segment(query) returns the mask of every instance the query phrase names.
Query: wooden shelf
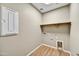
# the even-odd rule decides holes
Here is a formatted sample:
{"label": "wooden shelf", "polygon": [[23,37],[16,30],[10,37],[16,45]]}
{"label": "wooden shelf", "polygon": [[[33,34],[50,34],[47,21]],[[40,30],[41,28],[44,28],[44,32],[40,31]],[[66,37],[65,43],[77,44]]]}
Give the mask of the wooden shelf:
{"label": "wooden shelf", "polygon": [[40,25],[42,33],[44,30],[44,28],[54,26],[58,27],[57,28],[64,25],[68,25],[71,26],[71,22],[64,22],[60,23],[54,23],[46,24],[42,24]]}
{"label": "wooden shelf", "polygon": [[44,24],[39,25],[41,26],[48,25],[52,25],[63,24],[71,24],[70,20],[69,22],[64,22],[56,23]]}

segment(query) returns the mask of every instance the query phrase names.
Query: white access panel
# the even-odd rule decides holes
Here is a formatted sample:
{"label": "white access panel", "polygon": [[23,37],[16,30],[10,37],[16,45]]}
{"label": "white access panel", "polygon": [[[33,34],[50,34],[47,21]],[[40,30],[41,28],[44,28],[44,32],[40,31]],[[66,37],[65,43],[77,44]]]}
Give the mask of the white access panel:
{"label": "white access panel", "polygon": [[19,15],[18,17],[18,12],[12,9],[4,7],[0,7],[0,36],[5,36],[14,34],[18,34],[19,30],[19,17],[18,19]]}

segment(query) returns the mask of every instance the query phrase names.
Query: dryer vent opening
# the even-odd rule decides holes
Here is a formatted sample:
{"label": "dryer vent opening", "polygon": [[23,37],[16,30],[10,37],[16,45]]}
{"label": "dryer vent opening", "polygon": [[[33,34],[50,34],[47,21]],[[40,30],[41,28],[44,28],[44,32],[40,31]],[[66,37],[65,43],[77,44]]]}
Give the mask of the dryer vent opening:
{"label": "dryer vent opening", "polygon": [[63,41],[56,41],[56,45],[58,49],[63,49],[64,45],[63,46]]}

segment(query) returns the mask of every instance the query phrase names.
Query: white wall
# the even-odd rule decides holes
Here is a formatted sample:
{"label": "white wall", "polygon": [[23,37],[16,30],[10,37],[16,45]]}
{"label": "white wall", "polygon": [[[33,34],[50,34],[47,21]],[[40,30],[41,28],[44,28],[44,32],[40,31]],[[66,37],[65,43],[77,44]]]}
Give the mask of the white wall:
{"label": "white wall", "polygon": [[31,51],[33,49],[38,46],[41,42],[41,32],[40,28],[41,18],[41,14],[34,8],[29,4],[16,4],[18,3],[12,4],[13,3],[9,4],[7,3],[5,4],[1,4],[1,5],[14,9],[19,12],[19,16],[20,20],[19,18],[20,22],[20,30],[19,34],[15,36],[1,37],[0,38],[0,55],[25,55]]}
{"label": "white wall", "polygon": [[59,25],[55,25],[43,26],[43,32],[47,34],[43,34],[43,39],[42,37],[43,41],[42,42],[52,46],[55,46],[56,48],[56,41],[58,40],[63,41],[64,45],[63,43],[64,47],[64,49],[67,50],[69,50],[69,46],[70,40],[69,42],[70,38],[70,24],[63,24]]}
{"label": "white wall", "polygon": [[58,23],[61,22],[59,23],[71,20],[69,19],[70,17],[69,18],[70,13],[70,9],[69,6],[65,6],[65,7],[60,8],[53,11],[48,12],[48,13],[43,14],[43,19],[42,23],[45,24],[56,23]]}
{"label": "white wall", "polygon": [[59,41],[57,40],[62,41],[63,41],[63,43],[64,49],[69,51],[69,45],[70,41],[69,43],[70,38],[68,34],[64,33],[45,33],[47,34],[43,34],[43,41],[42,42],[49,45],[56,47],[56,41]]}
{"label": "white wall", "polygon": [[[45,25],[43,31],[47,32],[48,33],[50,34],[48,36],[47,34],[44,38],[43,36],[43,41],[41,42],[54,46],[56,46],[56,41],[59,40],[64,41],[64,49],[69,50],[69,47],[70,35],[69,33],[70,29],[69,27],[71,26],[66,24],[67,25],[61,25],[63,24],[56,26],[58,25],[50,25],[45,27]],[[60,8],[53,11],[51,11],[47,13],[43,14],[43,19],[42,23],[45,24],[51,24],[56,23],[60,23],[68,21],[70,21],[70,6],[66,6],[61,8]],[[56,38],[57,36],[57,40]],[[56,36],[53,36],[54,35]],[[54,40],[51,40],[52,39]]]}
{"label": "white wall", "polygon": [[74,4],[71,4],[71,10],[70,19],[72,23],[71,28],[71,32],[70,36],[71,34],[70,39],[70,49],[72,53],[72,55],[77,55],[75,54],[79,53],[79,4],[75,3],[77,4],[72,3]]}

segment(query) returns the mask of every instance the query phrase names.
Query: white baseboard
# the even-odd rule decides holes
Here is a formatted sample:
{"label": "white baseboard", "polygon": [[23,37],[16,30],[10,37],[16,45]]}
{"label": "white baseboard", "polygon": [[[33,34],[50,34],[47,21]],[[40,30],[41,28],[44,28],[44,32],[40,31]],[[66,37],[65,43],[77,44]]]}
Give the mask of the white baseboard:
{"label": "white baseboard", "polygon": [[10,54],[6,52],[0,52],[0,56],[9,56]]}
{"label": "white baseboard", "polygon": [[41,44],[38,46],[29,53],[25,56],[29,56],[41,46],[43,45]]}

